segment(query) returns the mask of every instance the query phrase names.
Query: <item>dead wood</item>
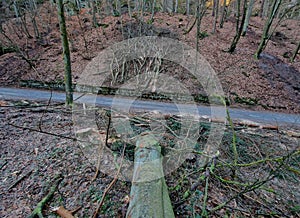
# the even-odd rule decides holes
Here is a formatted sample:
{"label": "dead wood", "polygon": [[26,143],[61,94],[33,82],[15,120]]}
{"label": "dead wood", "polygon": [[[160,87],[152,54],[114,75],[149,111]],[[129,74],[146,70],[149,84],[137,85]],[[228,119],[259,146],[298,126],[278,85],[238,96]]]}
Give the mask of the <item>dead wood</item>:
{"label": "dead wood", "polygon": [[63,206],[59,206],[61,207],[58,207],[52,210],[60,216],[60,217],[65,218],[74,218],[73,213],[72,215],[72,211],[70,211],[66,210]]}
{"label": "dead wood", "polygon": [[166,217],[170,218],[174,217],[174,214],[168,192],[168,188],[165,181],[162,166],[161,152],[161,148],[158,144],[156,140],[149,134],[140,137],[136,144],[135,157],[134,167],[134,171],[130,196],[130,202],[126,217],[130,218],[141,217]]}

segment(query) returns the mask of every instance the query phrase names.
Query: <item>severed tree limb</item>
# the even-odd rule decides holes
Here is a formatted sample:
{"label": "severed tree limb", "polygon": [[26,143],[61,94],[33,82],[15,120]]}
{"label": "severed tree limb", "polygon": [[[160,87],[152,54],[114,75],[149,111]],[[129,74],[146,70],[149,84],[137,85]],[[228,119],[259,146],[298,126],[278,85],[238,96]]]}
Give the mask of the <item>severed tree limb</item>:
{"label": "severed tree limb", "polygon": [[51,200],[59,184],[63,179],[64,178],[60,175],[58,175],[55,180],[53,186],[51,186],[49,193],[39,202],[34,210],[28,218],[33,218],[37,216],[40,218],[43,218],[42,211],[43,208],[47,202]]}

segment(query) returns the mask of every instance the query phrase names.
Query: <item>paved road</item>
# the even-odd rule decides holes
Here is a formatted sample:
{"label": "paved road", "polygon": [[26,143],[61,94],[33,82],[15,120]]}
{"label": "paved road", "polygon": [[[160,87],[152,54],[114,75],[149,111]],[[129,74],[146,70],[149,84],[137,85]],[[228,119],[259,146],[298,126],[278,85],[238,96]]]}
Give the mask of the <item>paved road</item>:
{"label": "paved road", "polygon": [[[114,98],[107,96],[83,95],[79,93],[75,93],[74,98],[79,103],[95,104],[100,106],[109,107],[114,106],[112,107],[125,110],[129,110],[146,111],[156,110],[160,112],[174,114],[183,113],[194,114],[197,110],[197,115],[214,119],[218,119],[226,116],[224,108],[218,107],[201,106],[197,105],[197,106],[189,104],[177,104],[161,102],[140,100],[134,100],[127,98]],[[253,111],[242,109],[228,108],[232,119],[240,121],[254,122],[263,124],[286,125],[293,125],[300,126],[300,114],[288,114],[271,112]],[[0,87],[0,99],[11,99],[44,100],[48,100],[51,95],[49,91],[29,89],[7,88]],[[65,93],[56,91],[52,92],[52,101],[65,102]]]}

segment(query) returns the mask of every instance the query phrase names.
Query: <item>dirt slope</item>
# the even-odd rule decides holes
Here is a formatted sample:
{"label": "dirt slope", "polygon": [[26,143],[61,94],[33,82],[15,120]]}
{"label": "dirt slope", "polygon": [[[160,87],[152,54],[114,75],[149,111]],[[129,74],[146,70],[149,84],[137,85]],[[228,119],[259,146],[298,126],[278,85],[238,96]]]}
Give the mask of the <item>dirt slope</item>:
{"label": "dirt slope", "polygon": [[[232,106],[252,108],[256,110],[268,110],[300,113],[300,86],[300,58],[298,54],[294,63],[290,63],[288,59],[282,56],[290,56],[300,38],[299,30],[300,26],[299,21],[291,20],[286,20],[281,23],[276,30],[260,60],[254,60],[253,55],[258,45],[263,27],[264,21],[257,17],[252,17],[247,35],[241,38],[235,53],[231,54],[224,52],[229,46],[235,32],[234,20],[230,19],[224,24],[224,28],[218,29],[215,34],[211,34],[213,19],[208,13],[203,20],[201,29],[204,37],[200,42],[200,52],[208,61],[216,72],[222,84],[225,93],[231,101]],[[40,25],[42,40],[26,39],[24,35],[19,33],[16,19],[12,19],[6,22],[3,27],[7,34],[21,49],[26,57],[31,60],[35,68],[31,68],[28,63],[15,53],[10,53],[0,56],[0,86],[18,86],[20,80],[37,80],[63,82],[63,69],[61,44],[58,24],[54,7],[50,5],[41,8]],[[98,18],[100,28],[93,28],[91,14],[85,13],[78,16],[67,17],[67,22],[72,54],[71,58],[74,82],[80,77],[82,71],[92,58],[104,49],[117,42],[121,41],[128,36],[127,29],[135,26],[136,18],[131,19],[126,15],[119,17],[108,16],[104,18]],[[195,28],[187,35],[182,34],[193,23],[194,17],[178,14],[172,15],[157,13],[154,18],[153,25],[156,31],[150,30],[144,32],[146,35],[150,33],[156,35],[176,38],[195,48]],[[193,93],[199,92],[199,87],[189,81],[181,71],[174,72]],[[148,14],[144,19],[146,23],[150,19]],[[34,32],[30,26],[29,31]],[[2,36],[1,40],[6,41]]]}

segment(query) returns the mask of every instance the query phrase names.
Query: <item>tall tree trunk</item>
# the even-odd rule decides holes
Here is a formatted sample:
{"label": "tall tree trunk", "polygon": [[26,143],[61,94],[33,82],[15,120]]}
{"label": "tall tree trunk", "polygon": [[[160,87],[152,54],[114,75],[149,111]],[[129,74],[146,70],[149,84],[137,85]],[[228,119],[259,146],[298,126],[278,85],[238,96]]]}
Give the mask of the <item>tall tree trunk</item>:
{"label": "tall tree trunk", "polygon": [[154,19],[155,10],[156,4],[156,0],[153,0],[152,3],[151,16],[151,21],[155,20]]}
{"label": "tall tree trunk", "polygon": [[94,28],[98,27],[97,18],[96,17],[97,11],[96,4],[95,0],[93,0],[91,1],[92,13],[92,19],[93,27],[96,27]]}
{"label": "tall tree trunk", "polygon": [[264,14],[264,8],[265,0],[262,0],[260,9],[259,13],[259,17],[261,17],[262,18]]}
{"label": "tall tree trunk", "polygon": [[161,149],[156,140],[150,135],[145,135],[140,137],[136,144],[135,156],[134,165],[134,171],[133,175],[131,191],[130,196],[130,204],[127,213],[126,218],[152,217],[160,217],[173,218],[174,214],[171,203],[168,193],[168,189],[165,181],[163,172],[162,165]]}
{"label": "tall tree trunk", "polygon": [[222,28],[223,28],[223,26],[227,16],[227,12],[228,6],[226,5],[226,1],[225,1],[222,7],[222,12],[221,16],[220,23],[219,27]]}
{"label": "tall tree trunk", "polygon": [[[214,0],[214,5],[215,3],[214,8],[214,14],[215,18],[214,16],[215,20],[214,18],[213,33],[217,32],[216,31],[216,27],[219,14],[219,0]],[[226,3],[225,1],[224,4]]]}
{"label": "tall tree trunk", "polygon": [[281,4],[282,0],[274,0],[271,11],[270,12],[267,20],[265,24],[263,32],[260,43],[256,52],[254,55],[255,58],[258,59],[261,53],[264,49],[267,44],[268,40],[269,39],[271,35],[269,33],[272,23],[278,11]]}
{"label": "tall tree trunk", "polygon": [[57,1],[58,15],[59,23],[62,42],[63,51],[64,67],[65,71],[64,78],[65,83],[66,101],[66,105],[70,105],[73,104],[73,96],[72,83],[71,68],[70,53],[68,41],[66,26],[65,20],[64,9],[63,0],[59,0]]}
{"label": "tall tree trunk", "polygon": [[190,15],[190,0],[186,0],[186,15]]}
{"label": "tall tree trunk", "polygon": [[245,21],[243,27],[242,34],[240,35],[245,36],[248,28],[249,22],[251,16],[254,3],[254,0],[250,0],[250,2],[249,2],[246,16]]}
{"label": "tall tree trunk", "polygon": [[21,27],[25,34],[27,38],[32,38],[32,37],[29,32],[28,27],[27,29],[26,14],[24,13],[22,13],[17,1],[15,0],[13,2],[13,6],[16,18],[17,18],[17,23],[18,21],[21,25]]}
{"label": "tall tree trunk", "polygon": [[196,51],[199,52],[199,36],[201,32],[200,33],[201,29],[200,31],[201,23],[200,7],[201,6],[200,1],[201,0],[198,0],[196,11],[196,17],[197,21],[196,22],[197,26],[196,35]]}
{"label": "tall tree trunk", "polygon": [[228,52],[233,53],[235,51],[236,47],[241,35],[243,27],[245,20],[247,8],[247,0],[244,0],[243,5],[242,18],[240,21],[240,12],[241,0],[237,0],[237,8],[236,17],[237,15],[236,22],[236,34],[233,40],[229,49],[228,48]]}
{"label": "tall tree trunk", "polygon": [[38,9],[36,4],[35,0],[32,0],[28,1],[29,5],[28,3],[27,9],[29,12],[31,19],[32,24],[33,26],[35,38],[39,39],[40,37],[41,39],[41,35],[39,31],[36,19],[37,13],[38,13],[37,10]]}
{"label": "tall tree trunk", "polygon": [[298,45],[295,50],[292,57],[291,58],[291,62],[295,62],[294,61],[299,51],[300,47],[300,42],[299,40]]}
{"label": "tall tree trunk", "polygon": [[128,8],[128,13],[130,18],[132,18],[132,14],[131,5],[131,0],[127,0]]}
{"label": "tall tree trunk", "polygon": [[201,29],[201,25],[202,19],[205,14],[207,8],[206,7],[206,0],[199,0],[197,1],[196,10],[196,22],[197,26],[196,37],[196,51],[199,52],[199,40],[201,32],[200,27]]}
{"label": "tall tree trunk", "polygon": [[174,12],[177,13],[178,11],[178,1],[180,0],[175,0],[175,5]]}
{"label": "tall tree trunk", "polygon": [[173,13],[172,12],[174,11],[173,0],[162,0],[163,8],[163,12]]}
{"label": "tall tree trunk", "polygon": [[121,1],[119,0],[115,0],[115,11],[114,9],[115,13],[114,15],[116,16],[120,16],[122,12],[121,11]]}

